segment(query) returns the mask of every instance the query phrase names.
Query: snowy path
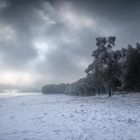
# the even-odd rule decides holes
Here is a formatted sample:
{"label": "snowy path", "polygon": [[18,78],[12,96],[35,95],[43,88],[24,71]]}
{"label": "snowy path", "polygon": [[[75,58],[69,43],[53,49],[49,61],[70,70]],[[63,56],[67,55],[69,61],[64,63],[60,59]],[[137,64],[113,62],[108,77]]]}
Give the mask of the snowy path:
{"label": "snowy path", "polygon": [[5,98],[5,97],[0,98],[0,140],[140,140],[140,95],[136,94],[134,95],[127,95],[123,96],[121,95],[110,98],[106,96],[86,97],[77,97],[62,95],[39,95],[21,96]]}

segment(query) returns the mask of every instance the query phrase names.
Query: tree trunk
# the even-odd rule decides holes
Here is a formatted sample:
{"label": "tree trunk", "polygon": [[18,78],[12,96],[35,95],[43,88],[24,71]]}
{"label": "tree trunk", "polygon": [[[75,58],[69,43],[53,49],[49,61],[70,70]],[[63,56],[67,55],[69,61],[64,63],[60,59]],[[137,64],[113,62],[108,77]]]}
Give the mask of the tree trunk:
{"label": "tree trunk", "polygon": [[100,89],[100,81],[98,81],[98,94],[99,96],[101,92]]}
{"label": "tree trunk", "polygon": [[111,92],[111,88],[109,88],[109,97],[111,97],[112,93]]}
{"label": "tree trunk", "polygon": [[95,91],[94,87],[92,91],[92,96],[95,96],[96,89]]}
{"label": "tree trunk", "polygon": [[86,88],[84,88],[84,95],[87,96]]}
{"label": "tree trunk", "polygon": [[111,87],[111,79],[109,82],[109,96],[110,98],[112,94]]}
{"label": "tree trunk", "polygon": [[100,88],[99,86],[98,93],[100,97],[101,90],[100,92]]}

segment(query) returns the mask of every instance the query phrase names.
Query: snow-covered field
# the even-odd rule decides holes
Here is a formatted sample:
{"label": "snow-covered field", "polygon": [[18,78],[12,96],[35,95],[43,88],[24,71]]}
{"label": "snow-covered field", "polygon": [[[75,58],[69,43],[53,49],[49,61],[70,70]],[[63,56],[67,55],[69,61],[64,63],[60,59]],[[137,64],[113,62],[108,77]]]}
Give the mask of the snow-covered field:
{"label": "snow-covered field", "polygon": [[44,95],[35,93],[37,94],[33,94],[21,96],[6,96],[0,95],[0,140],[140,140],[140,94],[128,95],[115,95],[109,99],[107,96],[83,97],[79,97],[63,95]]}

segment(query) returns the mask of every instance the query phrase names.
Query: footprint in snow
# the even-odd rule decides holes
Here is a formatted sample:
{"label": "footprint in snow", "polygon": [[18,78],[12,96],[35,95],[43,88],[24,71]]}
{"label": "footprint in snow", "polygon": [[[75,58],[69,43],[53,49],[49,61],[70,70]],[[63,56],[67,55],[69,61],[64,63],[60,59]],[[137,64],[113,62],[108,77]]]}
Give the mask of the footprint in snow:
{"label": "footprint in snow", "polygon": [[130,117],[127,122],[127,123],[132,124],[136,122],[136,120],[132,120]]}
{"label": "footprint in snow", "polygon": [[73,114],[72,113],[70,117],[73,118]]}
{"label": "footprint in snow", "polygon": [[44,115],[48,115],[48,113],[44,113]]}
{"label": "footprint in snow", "polygon": [[28,140],[28,138],[24,138],[23,140]]}
{"label": "footprint in snow", "polygon": [[37,117],[37,119],[41,120],[43,118],[41,117]]}
{"label": "footprint in snow", "polygon": [[95,117],[93,117],[92,120],[95,120]]}
{"label": "footprint in snow", "polygon": [[61,132],[61,130],[52,130],[56,133]]}
{"label": "footprint in snow", "polygon": [[21,133],[29,133],[29,131],[28,130],[25,130],[21,131]]}
{"label": "footprint in snow", "polygon": [[14,116],[10,116],[10,119],[14,119],[16,117]]}
{"label": "footprint in snow", "polygon": [[22,104],[21,102],[21,105],[25,105],[24,101]]}

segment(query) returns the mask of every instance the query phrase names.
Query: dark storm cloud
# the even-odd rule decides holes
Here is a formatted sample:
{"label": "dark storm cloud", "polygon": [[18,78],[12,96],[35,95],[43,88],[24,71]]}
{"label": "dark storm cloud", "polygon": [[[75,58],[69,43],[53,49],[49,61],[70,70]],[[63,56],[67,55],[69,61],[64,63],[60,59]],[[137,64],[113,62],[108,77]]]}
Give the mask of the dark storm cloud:
{"label": "dark storm cloud", "polygon": [[[0,11],[0,16],[1,20],[0,23],[3,24],[3,28],[5,24],[5,28],[10,27],[11,31],[12,29],[14,33],[13,35],[13,39],[14,37],[16,38],[14,42],[11,44],[12,43],[8,40],[4,41],[4,44],[6,41],[6,45],[1,47],[2,48],[1,50],[7,55],[4,55],[4,60],[10,62],[8,63],[15,66],[18,65],[24,65],[28,60],[36,55],[36,53],[33,48],[32,45],[31,40],[33,36],[33,34],[30,29],[33,22],[36,23],[35,20],[35,16],[32,12],[30,5],[27,5],[30,3],[26,1],[26,2],[23,3],[23,1],[19,2],[19,1],[14,0],[12,1],[7,1],[7,7]],[[10,31],[7,31],[7,35],[9,32]],[[2,43],[3,41],[3,40],[1,41]],[[37,19],[36,21],[38,21]],[[12,36],[11,37],[12,39]]]}
{"label": "dark storm cloud", "polygon": [[[114,27],[112,28],[117,28],[118,32],[115,34],[118,38],[119,44],[120,46],[125,47],[124,45],[128,44],[129,42],[134,44],[135,42],[140,40],[140,30],[139,26],[140,22],[140,1],[138,0],[104,0],[106,1],[100,0],[86,0],[88,1],[81,0],[77,0],[75,5],[76,5],[77,8],[79,4],[80,5],[78,10],[81,12],[88,13],[88,15],[94,15],[100,22],[102,27],[103,24],[107,26],[110,24]],[[127,43],[122,43],[125,42]]]}
{"label": "dark storm cloud", "polygon": [[[139,9],[140,1],[138,0],[108,0],[102,1],[104,0],[77,0],[76,2],[76,6],[81,5],[81,6],[83,9],[81,11],[84,9],[85,10],[90,14],[94,14],[94,13],[98,15],[99,16],[105,16],[105,18],[109,18],[119,22],[120,20],[124,21],[128,19],[138,19],[138,17],[140,13]],[[81,9],[80,7],[79,9]]]}
{"label": "dark storm cloud", "polygon": [[[139,15],[140,17],[140,1],[132,0],[134,1],[126,0],[65,0],[2,0],[0,3],[0,56],[1,60],[0,63],[3,69],[10,69],[22,71],[27,71],[31,72],[33,71],[41,77],[46,77],[47,82],[59,82],[71,81],[75,80],[84,75],[84,70],[87,66],[92,60],[91,53],[95,46],[95,38],[100,35],[116,35],[118,40],[117,47],[127,47],[126,45],[129,43],[133,43],[140,40],[140,30],[139,26],[140,22]],[[45,81],[43,78],[39,80]]]}

